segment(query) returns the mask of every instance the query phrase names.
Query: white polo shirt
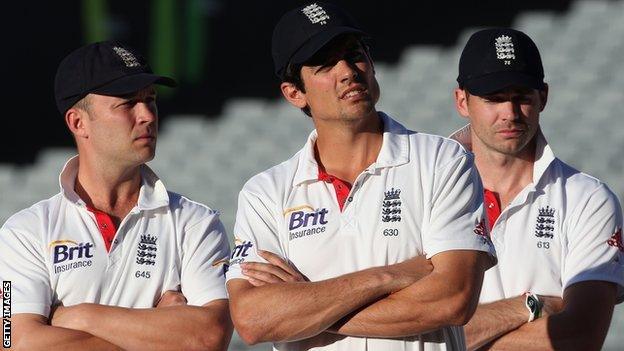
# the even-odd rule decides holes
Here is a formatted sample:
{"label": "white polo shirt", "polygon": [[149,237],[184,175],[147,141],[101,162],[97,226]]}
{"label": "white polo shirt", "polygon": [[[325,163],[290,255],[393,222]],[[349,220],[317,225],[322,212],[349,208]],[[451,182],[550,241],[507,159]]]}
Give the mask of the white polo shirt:
{"label": "white polo shirt", "polygon": [[[603,182],[571,167],[555,157],[541,132],[538,136],[532,183],[525,187],[499,215],[490,232],[498,257],[498,264],[486,271],[480,301],[484,303],[517,296],[529,291],[538,294],[561,297],[568,286],[581,281],[596,280],[613,282],[619,285],[618,302],[624,298],[624,247],[622,243],[622,212],[618,199]],[[470,142],[470,126],[468,125],[451,135],[469,148]],[[492,202],[488,207],[498,206]]]}
{"label": "white polo shirt", "polygon": [[138,203],[120,223],[109,253],[105,247],[104,240],[98,229],[95,216],[73,190],[77,173],[78,157],[68,160],[60,177],[61,189],[60,193],[12,216],[0,229],[0,279],[12,281],[12,313],[34,313],[48,317],[51,306],[61,303],[66,306],[81,303],[94,303],[136,308],[153,308],[163,293],[181,286],[182,292],[190,305],[202,305],[212,300],[227,298],[223,262],[229,255],[229,245],[217,212],[175,193],[167,192],[163,184],[147,166],[141,166],[142,182]]}
{"label": "white polo shirt", "polygon": [[[446,138],[410,131],[384,114],[380,113],[384,125],[383,142],[377,161],[358,176],[341,211],[333,184],[319,180],[319,167],[314,155],[314,147],[317,136],[316,131],[312,132],[304,148],[290,159],[250,179],[240,193],[235,228],[236,246],[232,253],[227,279],[245,278],[240,269],[240,262],[265,262],[257,253],[258,249],[267,250],[289,260],[312,281],[318,281],[373,267],[398,263],[421,254],[431,257],[443,251],[468,249],[491,252],[492,247],[484,232],[474,229],[485,224],[482,202],[482,187],[471,156],[457,143]],[[391,339],[331,336],[323,333],[313,338],[296,342],[275,344],[276,350],[303,350],[315,345],[327,345],[317,349],[330,350],[453,350],[464,349],[463,330],[457,327],[446,327],[430,334],[399,339]]]}

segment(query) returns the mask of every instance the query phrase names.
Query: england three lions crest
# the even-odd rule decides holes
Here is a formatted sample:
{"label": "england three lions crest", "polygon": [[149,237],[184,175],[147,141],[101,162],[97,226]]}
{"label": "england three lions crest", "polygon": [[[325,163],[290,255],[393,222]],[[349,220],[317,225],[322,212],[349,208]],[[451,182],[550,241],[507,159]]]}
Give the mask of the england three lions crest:
{"label": "england three lions crest", "polygon": [[141,235],[137,250],[136,261],[137,264],[146,265],[155,265],[157,252],[157,237],[153,236],[149,234],[144,234],[146,235]]}
{"label": "england three lions crest", "polygon": [[537,217],[536,221],[535,232],[535,236],[539,238],[545,238],[552,239],[554,235],[555,223],[555,209],[554,209],[548,206],[539,208]]}
{"label": "england three lions crest", "polygon": [[392,188],[388,191],[384,192],[384,199],[382,203],[382,222],[401,222],[401,204],[400,196],[401,190]]}

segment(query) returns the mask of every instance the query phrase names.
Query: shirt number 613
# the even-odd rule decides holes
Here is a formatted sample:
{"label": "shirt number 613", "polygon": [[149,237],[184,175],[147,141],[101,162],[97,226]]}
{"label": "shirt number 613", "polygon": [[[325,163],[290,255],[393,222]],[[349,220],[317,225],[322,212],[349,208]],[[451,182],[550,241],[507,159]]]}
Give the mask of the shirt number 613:
{"label": "shirt number 613", "polygon": [[537,248],[544,249],[549,249],[550,247],[550,243],[545,241],[538,241],[537,244]]}

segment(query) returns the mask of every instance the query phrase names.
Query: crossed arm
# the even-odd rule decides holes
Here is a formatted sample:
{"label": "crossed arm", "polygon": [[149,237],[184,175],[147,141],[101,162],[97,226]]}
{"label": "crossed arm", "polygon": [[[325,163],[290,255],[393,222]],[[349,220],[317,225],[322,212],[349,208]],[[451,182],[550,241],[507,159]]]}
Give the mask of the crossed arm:
{"label": "crossed arm", "polygon": [[480,305],[465,329],[467,343],[469,350],[483,349],[502,350],[512,349],[551,350],[559,349],[570,350],[600,350],[608,330],[616,298],[616,287],[614,283],[603,281],[585,281],[571,285],[564,291],[563,299],[550,297],[539,297],[545,302],[544,306],[546,315],[529,323],[527,310],[522,296]]}
{"label": "crossed arm", "polygon": [[492,264],[486,253],[474,251],[449,251],[435,255],[430,261],[421,256],[394,265],[372,268],[317,282],[305,282],[301,276],[278,257],[266,252],[262,254],[271,264],[247,263],[243,265],[243,272],[250,280],[235,279],[228,282],[233,320],[243,340],[250,344],[265,341],[292,341],[311,337],[325,331],[346,335],[394,337],[417,334],[449,325],[462,325],[471,316],[476,306],[484,271]]}
{"label": "crossed arm", "polygon": [[201,307],[182,304],[175,295],[168,297],[166,293],[157,308],[136,309],[94,304],[83,304],[67,307],[61,307],[56,310],[49,324],[45,317],[33,314],[19,314],[13,316],[14,330],[14,345],[16,350],[82,350],[86,349],[93,350],[175,350],[179,349],[192,350],[226,350],[232,331],[227,300],[214,300]]}

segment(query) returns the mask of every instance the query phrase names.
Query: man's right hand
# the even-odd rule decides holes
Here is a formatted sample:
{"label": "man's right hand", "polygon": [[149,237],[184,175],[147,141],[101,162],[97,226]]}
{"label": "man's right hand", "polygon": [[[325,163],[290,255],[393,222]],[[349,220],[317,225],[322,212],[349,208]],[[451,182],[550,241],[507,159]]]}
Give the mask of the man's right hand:
{"label": "man's right hand", "polygon": [[163,294],[157,303],[156,308],[168,307],[173,306],[182,306],[187,304],[187,300],[183,294],[179,291],[173,290],[168,290]]}
{"label": "man's right hand", "polygon": [[434,268],[430,260],[423,255],[419,255],[403,262],[391,265],[387,267],[390,273],[395,276],[399,286],[396,290],[400,290],[412,284],[426,276],[432,272]]}
{"label": "man's right hand", "polygon": [[269,263],[255,262],[250,262],[242,263],[241,266],[243,274],[247,277],[249,282],[254,286],[261,286],[266,284],[270,284],[282,282],[297,282],[308,281],[299,271],[286,261],[279,256],[273,253],[267,251],[259,250],[257,253]]}

